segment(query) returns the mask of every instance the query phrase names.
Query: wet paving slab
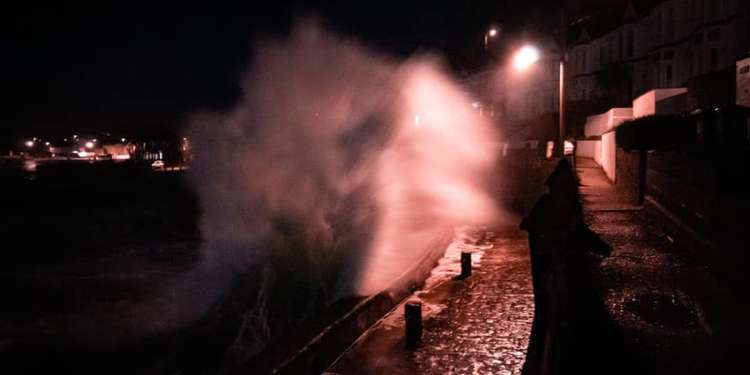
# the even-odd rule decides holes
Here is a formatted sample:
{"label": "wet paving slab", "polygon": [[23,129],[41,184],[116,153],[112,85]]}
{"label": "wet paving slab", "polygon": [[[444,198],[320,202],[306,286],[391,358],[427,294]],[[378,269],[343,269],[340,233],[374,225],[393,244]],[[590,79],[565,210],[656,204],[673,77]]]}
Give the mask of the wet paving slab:
{"label": "wet paving slab", "polygon": [[410,300],[422,301],[424,313],[422,344],[412,349],[406,347],[403,306],[399,306],[364,335],[328,369],[330,373],[345,374],[520,374],[524,360],[534,312],[530,265],[528,256],[527,239],[524,233],[513,229],[498,231],[485,229],[477,231],[478,239],[475,243],[464,243],[461,250],[481,253],[481,260],[469,278],[462,280],[447,280],[428,290],[417,292]]}
{"label": "wet paving slab", "polygon": [[601,170],[588,164],[579,164],[578,169],[586,219],[591,228],[614,248],[610,257],[595,259],[594,273],[597,286],[612,318],[620,329],[631,359],[642,374],[692,374],[725,373],[737,356],[732,348],[742,341],[744,325],[741,311],[747,311],[747,304],[736,298],[717,279],[697,256],[675,245],[640,207],[633,206],[628,209],[622,209],[623,196],[609,183]]}

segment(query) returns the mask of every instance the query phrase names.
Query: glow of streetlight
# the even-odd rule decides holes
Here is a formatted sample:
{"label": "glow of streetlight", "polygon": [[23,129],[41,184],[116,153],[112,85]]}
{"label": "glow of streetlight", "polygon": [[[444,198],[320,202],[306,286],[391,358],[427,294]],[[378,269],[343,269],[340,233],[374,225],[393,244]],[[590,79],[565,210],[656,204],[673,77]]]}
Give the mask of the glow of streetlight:
{"label": "glow of streetlight", "polygon": [[94,143],[90,141],[88,141],[85,143],[85,147],[88,149],[90,149],[94,147]]}
{"label": "glow of streetlight", "polygon": [[513,66],[518,70],[524,70],[539,60],[540,56],[538,49],[530,45],[526,45],[521,48],[516,54],[513,60]]}
{"label": "glow of streetlight", "polygon": [[34,146],[34,141],[28,140],[30,141],[26,141],[25,144],[28,148],[30,148]]}
{"label": "glow of streetlight", "polygon": [[489,36],[491,37],[495,37],[497,34],[497,29],[493,28],[491,28],[488,33]]}

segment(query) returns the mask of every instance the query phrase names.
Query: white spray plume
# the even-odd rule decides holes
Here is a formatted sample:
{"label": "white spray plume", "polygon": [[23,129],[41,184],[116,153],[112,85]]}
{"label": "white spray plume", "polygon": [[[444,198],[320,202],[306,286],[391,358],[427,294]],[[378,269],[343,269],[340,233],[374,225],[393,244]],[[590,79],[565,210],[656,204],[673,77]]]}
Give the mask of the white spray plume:
{"label": "white spray plume", "polygon": [[[468,96],[443,73],[436,57],[417,57],[399,64],[325,31],[312,22],[297,25],[288,39],[260,43],[243,84],[244,94],[231,113],[219,116],[195,116],[188,129],[196,153],[191,178],[202,208],[201,230],[206,261],[194,275],[205,281],[174,290],[190,293],[194,285],[203,291],[198,302],[193,295],[186,299],[199,306],[189,314],[181,311],[181,322],[197,317],[225,290],[231,278],[271,259],[271,265],[304,264],[314,276],[305,287],[320,289],[313,292],[291,291],[289,295],[310,295],[310,307],[319,307],[341,296],[375,294],[423,257],[430,241],[456,225],[482,223],[497,219],[496,205],[484,187],[495,163],[495,130],[472,107]],[[187,309],[182,303],[173,302],[172,312]],[[263,293],[271,299],[282,297],[269,293]],[[278,275],[277,281],[290,275]]]}

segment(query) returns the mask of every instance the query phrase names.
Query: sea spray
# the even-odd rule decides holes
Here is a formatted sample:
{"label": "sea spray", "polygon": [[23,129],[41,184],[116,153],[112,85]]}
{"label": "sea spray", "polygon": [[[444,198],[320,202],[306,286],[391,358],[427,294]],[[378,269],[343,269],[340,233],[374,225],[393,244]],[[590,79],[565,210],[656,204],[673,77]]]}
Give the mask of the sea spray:
{"label": "sea spray", "polygon": [[466,94],[443,73],[439,60],[433,56],[414,57],[401,63],[369,51],[355,43],[328,32],[308,21],[296,25],[287,39],[261,42],[256,47],[253,62],[243,81],[243,96],[229,114],[198,114],[189,121],[187,130],[196,152],[190,180],[200,199],[204,261],[194,272],[172,287],[171,297],[163,299],[157,326],[163,329],[186,324],[201,316],[226,320],[221,326],[236,324],[235,330],[223,341],[228,349],[223,359],[241,363],[259,351],[279,331],[302,320],[336,300],[349,296],[368,295],[382,289],[424,257],[430,242],[458,225],[482,223],[497,219],[496,206],[485,188],[495,160],[497,135],[490,123],[478,115]]}

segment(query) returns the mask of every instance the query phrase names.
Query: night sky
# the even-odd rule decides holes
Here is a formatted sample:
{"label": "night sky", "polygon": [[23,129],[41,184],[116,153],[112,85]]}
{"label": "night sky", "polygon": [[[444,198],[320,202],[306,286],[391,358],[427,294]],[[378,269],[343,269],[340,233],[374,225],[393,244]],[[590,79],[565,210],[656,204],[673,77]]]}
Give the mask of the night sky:
{"label": "night sky", "polygon": [[452,68],[457,71],[475,68],[482,63],[482,35],[490,24],[500,25],[507,33],[552,23],[556,12],[549,10],[559,2],[552,0],[529,1],[496,0],[491,1],[339,1],[301,2],[213,1],[202,4],[122,1],[96,5],[84,4],[29,5],[6,14],[11,30],[3,40],[4,52],[2,74],[3,85],[12,98],[2,119],[5,134],[27,134],[31,132],[68,132],[77,128],[97,130],[179,126],[181,115],[196,109],[226,110],[237,99],[239,78],[252,56],[252,40],[266,36],[283,36],[296,16],[315,15],[334,30],[352,35],[365,44],[390,55],[407,57],[416,51],[436,51],[446,55]]}

